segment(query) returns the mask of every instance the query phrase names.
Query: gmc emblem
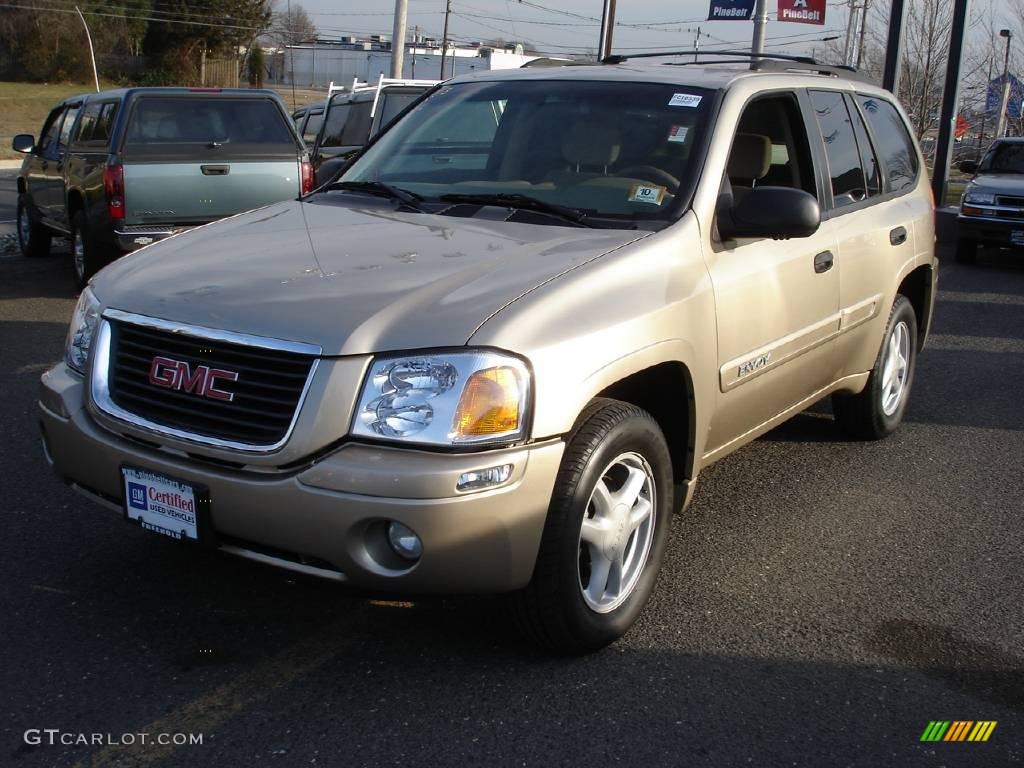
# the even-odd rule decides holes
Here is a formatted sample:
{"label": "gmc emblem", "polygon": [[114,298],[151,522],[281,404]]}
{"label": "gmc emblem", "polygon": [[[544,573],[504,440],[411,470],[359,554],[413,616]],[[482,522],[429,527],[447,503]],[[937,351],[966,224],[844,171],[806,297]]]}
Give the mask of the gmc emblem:
{"label": "gmc emblem", "polygon": [[205,365],[198,365],[193,372],[188,362],[158,356],[153,358],[148,377],[149,383],[159,387],[181,391],[220,401],[232,402],[235,394],[216,387],[218,380],[237,381],[240,376],[237,372],[211,368]]}

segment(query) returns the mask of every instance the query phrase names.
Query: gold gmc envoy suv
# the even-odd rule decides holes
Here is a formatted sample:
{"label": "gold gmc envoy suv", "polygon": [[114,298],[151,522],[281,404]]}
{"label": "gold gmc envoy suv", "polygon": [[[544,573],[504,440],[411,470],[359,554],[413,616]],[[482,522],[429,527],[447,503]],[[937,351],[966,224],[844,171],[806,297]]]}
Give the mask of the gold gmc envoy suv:
{"label": "gold gmc envoy suv", "polygon": [[921,155],[894,96],[843,71],[802,59],[768,61],[702,52],[701,57],[615,57],[600,65],[484,72],[449,80],[423,95],[331,182],[310,195],[238,215],[153,244],[99,272],[79,299],[67,340],[66,359],[42,376],[39,415],[47,460],[69,485],[149,531],[369,590],[405,593],[513,593],[514,612],[530,637],[554,652],[586,652],[615,641],[634,622],[653,591],[672,516],[689,502],[700,470],[828,395],[840,430],[862,439],[880,439],[899,426],[930,323],[937,276],[932,201]]}

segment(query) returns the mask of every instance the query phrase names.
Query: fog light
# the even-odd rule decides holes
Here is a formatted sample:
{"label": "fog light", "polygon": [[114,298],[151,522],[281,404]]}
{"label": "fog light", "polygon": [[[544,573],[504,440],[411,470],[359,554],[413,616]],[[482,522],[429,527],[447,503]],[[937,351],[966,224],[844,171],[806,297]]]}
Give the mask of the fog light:
{"label": "fog light", "polygon": [[396,554],[405,559],[413,561],[418,560],[422,554],[422,542],[416,533],[400,522],[393,521],[388,524],[387,530],[389,543]]}
{"label": "fog light", "polygon": [[513,467],[512,463],[464,473],[457,480],[456,491],[462,491],[477,490],[502,484],[510,478]]}

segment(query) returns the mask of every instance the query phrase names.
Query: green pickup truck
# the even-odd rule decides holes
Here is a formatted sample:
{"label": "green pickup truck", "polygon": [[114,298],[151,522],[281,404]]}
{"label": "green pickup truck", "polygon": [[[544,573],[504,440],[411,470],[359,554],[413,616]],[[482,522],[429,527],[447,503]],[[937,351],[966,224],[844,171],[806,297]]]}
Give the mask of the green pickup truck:
{"label": "green pickup truck", "polygon": [[46,118],[38,138],[23,134],[13,138],[12,149],[27,154],[17,180],[18,201],[17,226],[20,247],[26,256],[47,255],[53,235],[70,238],[77,277],[83,285],[99,268],[126,253],[191,228],[267,204],[296,197],[312,190],[313,174],[307,152],[280,98],[273,91],[195,88],[132,88],[71,97],[60,103]]}

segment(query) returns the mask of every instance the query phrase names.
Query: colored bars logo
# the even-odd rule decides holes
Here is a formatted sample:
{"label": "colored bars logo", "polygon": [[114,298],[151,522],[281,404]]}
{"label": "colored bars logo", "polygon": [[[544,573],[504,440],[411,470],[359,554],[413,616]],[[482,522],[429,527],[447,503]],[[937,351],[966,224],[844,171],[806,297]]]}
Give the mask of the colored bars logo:
{"label": "colored bars logo", "polygon": [[954,741],[959,742],[966,741],[979,742],[988,740],[998,721],[930,721],[921,737],[920,742]]}

